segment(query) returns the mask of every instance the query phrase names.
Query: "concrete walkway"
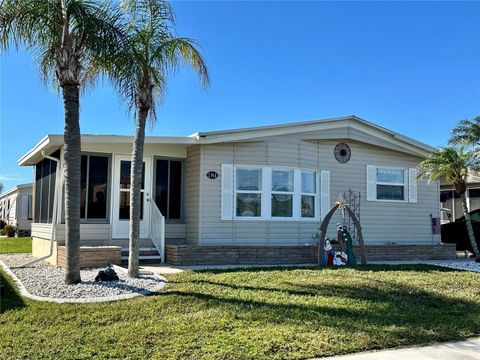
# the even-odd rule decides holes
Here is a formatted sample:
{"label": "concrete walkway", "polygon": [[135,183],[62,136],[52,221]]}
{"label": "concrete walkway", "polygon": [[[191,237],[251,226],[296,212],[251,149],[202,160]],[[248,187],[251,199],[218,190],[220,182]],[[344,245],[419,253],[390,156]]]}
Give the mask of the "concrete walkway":
{"label": "concrete walkway", "polygon": [[334,360],[480,360],[480,338],[475,338],[464,341],[444,343],[425,346],[414,347],[392,350],[388,350],[340,356],[333,357],[321,358],[323,360],[327,359]]}

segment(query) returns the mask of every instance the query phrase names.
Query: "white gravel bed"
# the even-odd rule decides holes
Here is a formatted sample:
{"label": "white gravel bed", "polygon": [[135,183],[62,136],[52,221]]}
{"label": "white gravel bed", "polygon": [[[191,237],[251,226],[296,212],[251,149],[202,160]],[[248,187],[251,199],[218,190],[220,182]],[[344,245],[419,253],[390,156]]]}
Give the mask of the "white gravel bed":
{"label": "white gravel bed", "polygon": [[462,261],[460,262],[452,262],[444,263],[446,262],[439,263],[435,263],[434,265],[451,268],[455,269],[468,271],[475,272],[480,272],[480,263],[476,263],[475,261]]}
{"label": "white gravel bed", "polygon": [[90,302],[109,301],[125,299],[140,295],[147,295],[160,290],[165,284],[166,280],[163,278],[154,274],[141,274],[139,278],[133,279],[127,277],[126,273],[115,268],[120,281],[102,282],[95,282],[95,278],[99,271],[106,268],[95,268],[81,269],[81,276],[82,282],[75,285],[66,285],[64,282],[64,270],[42,261],[27,268],[15,268],[15,267],[33,259],[31,255],[25,254],[4,254],[0,256],[0,267],[4,263],[9,269],[17,283],[20,281],[19,287],[23,295],[28,296],[37,300],[42,300],[60,302]]}

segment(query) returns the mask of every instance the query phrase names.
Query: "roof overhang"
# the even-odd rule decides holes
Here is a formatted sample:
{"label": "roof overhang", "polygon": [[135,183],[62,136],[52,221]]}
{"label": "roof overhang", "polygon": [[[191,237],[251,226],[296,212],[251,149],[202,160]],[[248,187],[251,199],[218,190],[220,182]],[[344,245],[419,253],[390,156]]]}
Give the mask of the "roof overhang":
{"label": "roof overhang", "polygon": [[[34,165],[43,159],[42,151],[43,152],[50,154],[64,145],[64,135],[51,134],[46,136],[22,157],[18,161],[18,165],[25,166]],[[111,135],[94,135],[86,134],[81,136],[81,141],[82,145],[87,144],[133,144],[133,136]],[[145,137],[145,144],[172,144],[187,145],[197,143],[196,139],[189,137],[178,137],[156,136]]]}
{"label": "roof overhang", "polygon": [[434,147],[372,123],[352,115],[350,116],[278,125],[249,128],[223,131],[203,132],[190,135],[190,136],[199,140],[203,143],[217,143],[251,141],[259,141],[268,137],[281,136],[292,134],[305,133],[303,138],[312,140],[316,139],[320,140],[330,138],[338,138],[338,135],[329,138],[328,134],[309,136],[309,133],[331,130],[343,130],[342,138],[365,142],[382,147],[391,148],[395,150],[424,158],[431,153],[439,150]]}
{"label": "roof overhang", "polygon": [[[358,141],[424,158],[439,150],[434,147],[372,123],[352,115],[349,116],[277,125],[238,129],[222,131],[202,132],[193,134],[187,137],[145,136],[145,144],[170,144],[185,145],[261,141],[271,137],[285,136],[291,134],[302,134],[302,139],[309,140],[336,139],[347,139]],[[63,135],[48,135],[17,161],[20,166],[34,165],[43,159],[42,152],[50,154],[63,145]],[[107,135],[82,135],[81,140],[82,144],[89,144],[102,143],[106,144],[133,143],[133,136]],[[334,136],[332,130],[336,130]]]}

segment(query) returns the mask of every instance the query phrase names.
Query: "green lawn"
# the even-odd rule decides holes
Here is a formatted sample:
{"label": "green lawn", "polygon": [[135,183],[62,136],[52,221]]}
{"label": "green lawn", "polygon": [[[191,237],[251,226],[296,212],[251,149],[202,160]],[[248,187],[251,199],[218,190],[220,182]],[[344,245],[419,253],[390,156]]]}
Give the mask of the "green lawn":
{"label": "green lawn", "polygon": [[150,359],[294,359],[330,355],[456,339],[480,335],[480,274],[463,272],[428,266],[372,266],[354,269],[321,270],[304,268],[187,272],[171,276],[169,286],[159,295],[106,304],[64,305],[41,303],[22,299],[13,291],[1,304],[3,313],[0,317],[0,358],[104,359],[109,358]]}
{"label": "green lawn", "polygon": [[31,253],[32,249],[32,242],[30,237],[21,237],[17,238],[11,237],[13,238],[0,238],[0,254],[13,253]]}

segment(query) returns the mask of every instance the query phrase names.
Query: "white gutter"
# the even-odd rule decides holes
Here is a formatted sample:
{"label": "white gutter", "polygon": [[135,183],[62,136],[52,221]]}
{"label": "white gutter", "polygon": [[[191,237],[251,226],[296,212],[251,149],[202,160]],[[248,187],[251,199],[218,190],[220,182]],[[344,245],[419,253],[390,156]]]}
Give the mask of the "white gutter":
{"label": "white gutter", "polygon": [[58,197],[63,181],[63,169],[60,168],[60,160],[56,158],[50,156],[46,154],[44,150],[42,150],[42,156],[45,158],[56,162],[57,168],[54,198],[53,206],[52,223],[51,237],[50,246],[50,250],[48,255],[33,260],[18,266],[20,268],[29,266],[35,264],[52,256],[53,254],[54,243],[56,238],[56,227],[57,217]]}

